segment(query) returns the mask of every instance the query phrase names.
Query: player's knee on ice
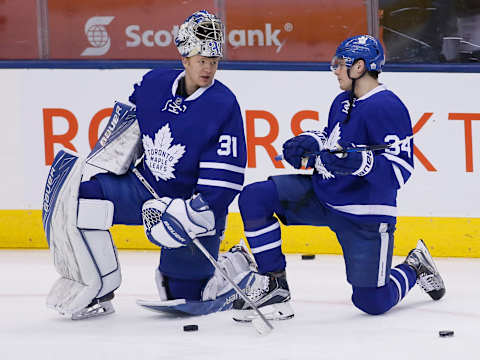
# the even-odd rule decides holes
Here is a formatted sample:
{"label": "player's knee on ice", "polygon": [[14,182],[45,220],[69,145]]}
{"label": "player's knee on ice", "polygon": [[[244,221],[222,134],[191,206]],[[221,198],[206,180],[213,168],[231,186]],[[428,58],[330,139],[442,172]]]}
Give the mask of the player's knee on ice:
{"label": "player's knee on ice", "polygon": [[395,292],[390,283],[382,287],[353,287],[352,301],[355,306],[356,307],[366,313],[372,315],[379,315],[385,313],[397,303],[398,294]]}

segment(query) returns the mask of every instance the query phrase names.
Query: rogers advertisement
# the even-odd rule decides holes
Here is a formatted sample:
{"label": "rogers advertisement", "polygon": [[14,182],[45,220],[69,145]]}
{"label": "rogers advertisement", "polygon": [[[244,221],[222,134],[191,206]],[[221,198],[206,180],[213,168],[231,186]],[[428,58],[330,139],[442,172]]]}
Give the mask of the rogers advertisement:
{"label": "rogers advertisement", "polygon": [[[0,190],[0,209],[40,209],[44,184],[53,155],[64,146],[87,156],[104,126],[115,100],[127,102],[134,85],[148,70],[0,70],[4,91],[2,95],[5,103],[0,140],[2,183]],[[480,110],[475,90],[480,80],[480,74],[382,73],[380,80],[397,93],[409,109],[415,134],[414,143],[415,171],[411,179],[399,193],[399,216],[480,217],[480,208],[475,200],[480,198]],[[330,72],[302,72],[222,70],[216,77],[230,87],[237,97],[243,113],[248,147],[248,169],[246,173],[246,183],[263,180],[270,175],[295,172],[288,164],[274,160],[284,141],[303,130],[323,127],[326,121],[330,103],[339,91],[335,77]],[[232,211],[238,211],[235,204]]]}

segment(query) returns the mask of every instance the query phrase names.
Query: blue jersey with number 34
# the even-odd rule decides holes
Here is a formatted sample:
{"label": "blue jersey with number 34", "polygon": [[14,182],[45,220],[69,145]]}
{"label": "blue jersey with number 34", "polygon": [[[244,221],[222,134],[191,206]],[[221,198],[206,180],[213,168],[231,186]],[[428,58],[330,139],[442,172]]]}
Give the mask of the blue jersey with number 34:
{"label": "blue jersey with number 34", "polygon": [[[333,178],[325,178],[320,174],[314,174],[313,184],[317,197],[334,210],[344,215],[361,221],[394,223],[397,215],[396,201],[398,189],[402,187],[411,175],[413,171],[413,139],[402,143],[382,151],[375,152],[373,169],[365,176],[337,176]],[[350,116],[350,120],[346,121],[349,104],[349,92],[344,92],[338,95],[332,104],[329,114],[327,130],[327,137],[334,132],[342,144],[369,145],[392,143],[412,135],[412,127],[408,110],[398,97],[381,85],[355,101]]]}
{"label": "blue jersey with number 34", "polygon": [[145,75],[130,97],[130,101],[136,105],[136,113],[140,128],[145,156],[140,171],[161,196],[189,199],[194,193],[201,193],[203,198],[207,201],[217,217],[224,216],[227,212],[228,206],[242,188],[246,163],[246,149],[243,122],[239,105],[233,93],[224,85],[216,80],[208,87],[200,88],[193,94],[185,98],[176,95],[179,79],[185,75],[182,71],[157,69],[151,71]]}

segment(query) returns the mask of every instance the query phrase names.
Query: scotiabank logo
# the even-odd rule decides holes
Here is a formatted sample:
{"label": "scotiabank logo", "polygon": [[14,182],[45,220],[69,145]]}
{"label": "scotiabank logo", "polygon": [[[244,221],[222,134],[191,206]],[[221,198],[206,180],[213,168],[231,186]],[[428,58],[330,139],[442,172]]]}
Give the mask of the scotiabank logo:
{"label": "scotiabank logo", "polygon": [[95,16],[88,19],[86,23],[84,28],[85,34],[88,40],[92,47],[87,48],[82,52],[81,56],[101,56],[107,53],[110,48],[111,44],[110,37],[106,29],[106,26],[109,25],[114,18],[113,16]]}
{"label": "scotiabank logo", "polygon": [[[227,40],[231,46],[235,48],[242,47],[251,47],[255,46],[264,47],[276,47],[276,52],[279,53],[286,41],[282,41],[281,38],[282,29],[273,28],[271,23],[264,23],[261,29],[233,29],[228,32]],[[161,47],[166,47],[172,44],[178,32],[179,27],[176,25],[169,30],[162,29],[158,30],[148,29],[142,29],[140,25],[130,25],[125,28],[125,33],[127,37],[126,46],[129,47],[140,47],[138,46],[152,47],[156,46]],[[293,26],[290,22],[283,25],[283,31],[288,32],[293,31]]]}

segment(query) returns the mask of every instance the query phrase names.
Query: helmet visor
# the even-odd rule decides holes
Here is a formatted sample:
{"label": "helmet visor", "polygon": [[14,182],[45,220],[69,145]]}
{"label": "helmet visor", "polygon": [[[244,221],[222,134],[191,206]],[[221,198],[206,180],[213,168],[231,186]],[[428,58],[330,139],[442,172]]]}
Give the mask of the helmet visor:
{"label": "helmet visor", "polygon": [[333,71],[337,70],[339,67],[347,65],[346,64],[345,60],[343,57],[335,55],[332,59],[330,65],[330,70]]}

